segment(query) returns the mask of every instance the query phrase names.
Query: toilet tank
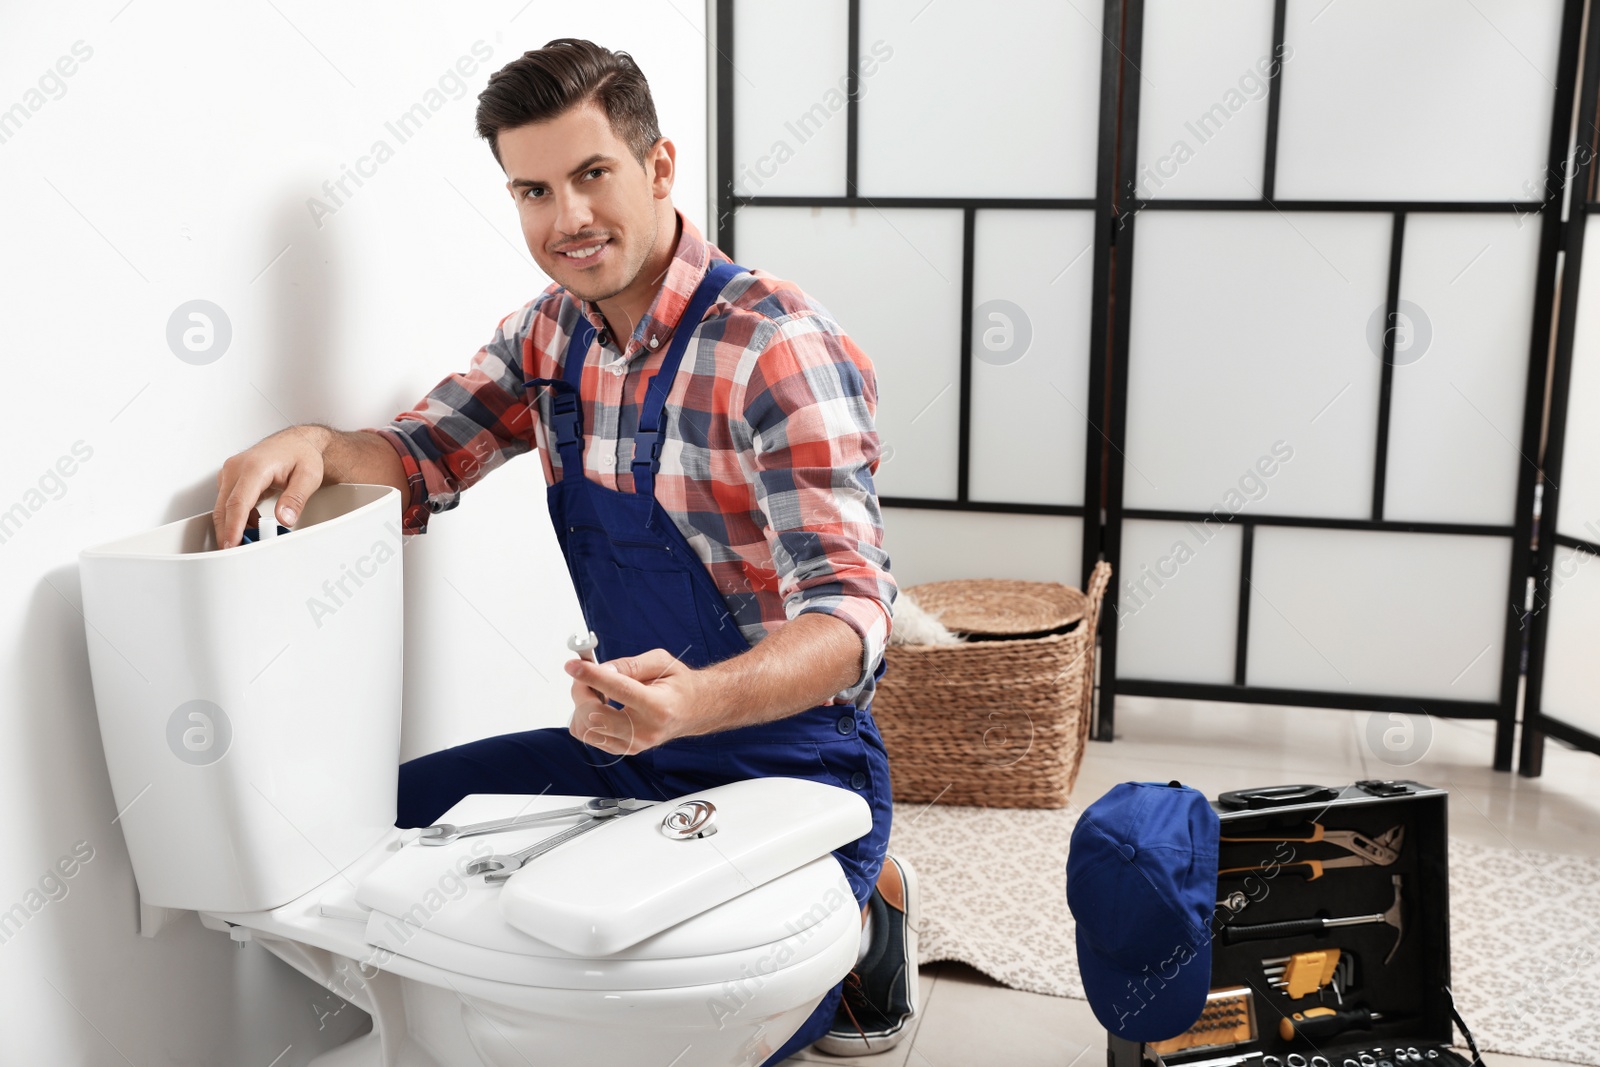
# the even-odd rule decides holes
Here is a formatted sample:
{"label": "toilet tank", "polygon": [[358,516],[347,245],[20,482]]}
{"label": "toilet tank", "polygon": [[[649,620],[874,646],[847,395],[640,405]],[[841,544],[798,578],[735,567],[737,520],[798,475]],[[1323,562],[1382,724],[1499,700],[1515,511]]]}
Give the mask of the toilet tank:
{"label": "toilet tank", "polygon": [[282,905],[335,876],[377,842],[395,820],[402,682],[402,578],[400,498],[393,486],[327,485],[313,494],[293,532],[218,551],[209,512],[81,551],[79,562],[89,662],[105,754],[117,811],[144,904],[207,911],[256,911]]}

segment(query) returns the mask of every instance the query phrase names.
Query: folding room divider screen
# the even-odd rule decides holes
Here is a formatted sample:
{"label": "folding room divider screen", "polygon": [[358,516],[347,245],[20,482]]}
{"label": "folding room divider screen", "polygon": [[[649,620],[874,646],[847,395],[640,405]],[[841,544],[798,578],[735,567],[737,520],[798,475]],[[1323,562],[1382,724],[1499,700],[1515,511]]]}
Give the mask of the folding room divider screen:
{"label": "folding room divider screen", "polygon": [[844,323],[878,367],[887,543],[899,574],[1083,579],[1102,555],[1117,569],[1103,626],[1097,737],[1111,738],[1116,693],[1371,709],[1374,756],[1398,766],[1416,757],[1431,714],[1494,720],[1494,765],[1510,768],[1552,304],[1582,0],[1104,0],[1014,0],[974,9],[942,0],[848,0],[800,5],[718,0],[716,40],[718,243],[737,258],[798,280]]}
{"label": "folding room divider screen", "polygon": [[1600,95],[1600,33],[1591,25],[1584,47],[1583,76],[1567,224],[1563,228],[1564,261],[1552,383],[1545,473],[1531,608],[1530,649],[1519,772],[1531,776],[1540,774],[1546,734],[1594,752],[1600,752],[1600,649],[1593,648],[1592,635],[1600,631],[1600,569],[1592,565],[1600,554],[1600,350],[1600,271],[1593,262],[1600,254],[1590,250],[1596,204],[1597,99]]}

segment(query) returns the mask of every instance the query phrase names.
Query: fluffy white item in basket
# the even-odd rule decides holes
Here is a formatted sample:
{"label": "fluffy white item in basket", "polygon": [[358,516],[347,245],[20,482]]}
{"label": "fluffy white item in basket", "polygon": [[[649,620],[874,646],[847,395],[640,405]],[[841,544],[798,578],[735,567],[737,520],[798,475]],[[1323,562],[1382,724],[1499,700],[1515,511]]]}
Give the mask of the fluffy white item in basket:
{"label": "fluffy white item in basket", "polygon": [[963,643],[963,639],[951,632],[938,618],[921,607],[913,597],[901,590],[895,598],[892,609],[892,626],[889,640],[891,645],[949,645]]}

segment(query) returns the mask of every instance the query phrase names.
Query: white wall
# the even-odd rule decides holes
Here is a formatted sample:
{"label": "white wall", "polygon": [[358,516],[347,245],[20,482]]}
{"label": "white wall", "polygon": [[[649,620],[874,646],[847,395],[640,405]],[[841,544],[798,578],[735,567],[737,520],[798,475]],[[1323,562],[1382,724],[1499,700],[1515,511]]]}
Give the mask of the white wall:
{"label": "white wall", "polygon": [[[0,856],[0,911],[20,902],[28,916],[18,929],[0,928],[0,983],[6,1063],[300,1065],[362,1023],[353,1008],[327,1016],[339,1003],[251,945],[240,950],[188,917],[152,940],[137,937],[135,889],[105,771],[87,668],[75,559],[81,548],[211,509],[221,460],[288,423],[315,420],[346,427],[381,424],[469,359],[502,318],[547,285],[523,247],[500,171],[472,129],[474,98],[493,69],[556,36],[584,36],[633,53],[651,80],[663,129],[678,145],[678,205],[707,229],[705,12],[692,3],[614,0],[599,4],[314,4],[301,0],[222,6],[171,0],[10,7],[0,45],[0,203],[0,353],[7,385],[0,509],[25,508],[0,542],[1,802],[11,819]],[[538,464],[530,457],[493,475],[407,548],[405,754],[564,719],[563,640],[580,618],[544,512]],[[165,338],[170,315],[194,298],[223,308],[233,335],[221,358],[200,367],[177,359]],[[382,140],[394,153],[336,206],[320,189]],[[78,841],[94,852],[54,894],[30,893]],[[403,144],[384,125],[420,102],[431,115]],[[337,208],[317,223],[306,203],[314,196]],[[455,85],[448,75],[464,56],[473,72]]]}

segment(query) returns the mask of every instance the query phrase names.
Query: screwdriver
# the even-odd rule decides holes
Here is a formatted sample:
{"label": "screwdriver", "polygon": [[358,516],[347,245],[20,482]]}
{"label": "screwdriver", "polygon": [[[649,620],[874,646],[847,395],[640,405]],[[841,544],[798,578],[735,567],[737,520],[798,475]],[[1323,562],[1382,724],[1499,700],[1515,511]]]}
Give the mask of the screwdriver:
{"label": "screwdriver", "polygon": [[1350,1030],[1370,1030],[1372,1023],[1383,1018],[1382,1014],[1363,1008],[1354,1008],[1343,1012],[1325,1007],[1316,1007],[1280,1019],[1279,1026],[1280,1037],[1287,1042],[1298,1036],[1312,1041],[1332,1037]]}

